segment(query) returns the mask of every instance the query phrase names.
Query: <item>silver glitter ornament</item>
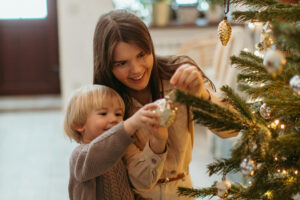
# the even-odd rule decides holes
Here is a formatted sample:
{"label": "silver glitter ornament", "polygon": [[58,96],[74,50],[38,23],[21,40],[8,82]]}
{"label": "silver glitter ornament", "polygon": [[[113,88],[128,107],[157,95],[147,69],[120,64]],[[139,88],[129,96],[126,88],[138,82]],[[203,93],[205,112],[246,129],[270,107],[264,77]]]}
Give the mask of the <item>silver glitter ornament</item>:
{"label": "silver glitter ornament", "polygon": [[158,105],[158,108],[154,110],[152,110],[156,113],[160,114],[159,122],[160,126],[167,127],[171,126],[175,121],[176,119],[177,112],[177,108],[174,104],[170,99],[169,96],[164,97],[166,98],[156,100],[154,103]]}
{"label": "silver glitter ornament", "polygon": [[265,53],[263,63],[264,64],[267,71],[270,74],[274,77],[275,77],[279,74],[280,74],[282,70],[284,65],[286,64],[286,60],[284,55],[283,55],[281,51],[274,49],[271,48]]}
{"label": "silver glitter ornament", "polygon": [[265,119],[270,119],[271,117],[272,112],[271,111],[270,107],[268,107],[266,103],[263,103],[260,108],[260,112],[259,110],[261,116]]}
{"label": "silver glitter ornament", "polygon": [[217,190],[217,194],[221,199],[222,197],[222,199],[227,197],[229,195],[229,191],[231,188],[231,183],[227,180],[226,179],[225,175],[224,177],[223,175],[222,181],[218,182],[216,185]]}
{"label": "silver glitter ornament", "polygon": [[257,167],[255,162],[249,157],[243,159],[240,165],[240,172],[241,172],[243,176],[253,176],[255,172],[256,168]]}
{"label": "silver glitter ornament", "polygon": [[294,92],[298,95],[300,95],[300,76],[298,75],[294,75],[296,76],[293,76],[290,80],[289,84],[291,88],[293,91]]}

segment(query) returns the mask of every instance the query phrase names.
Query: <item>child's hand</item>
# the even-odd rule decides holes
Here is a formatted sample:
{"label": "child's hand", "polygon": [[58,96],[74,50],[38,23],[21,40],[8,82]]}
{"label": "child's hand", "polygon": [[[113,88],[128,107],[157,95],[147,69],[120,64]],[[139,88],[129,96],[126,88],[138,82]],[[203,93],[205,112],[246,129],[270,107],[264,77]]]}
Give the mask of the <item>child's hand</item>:
{"label": "child's hand", "polygon": [[151,103],[144,106],[140,109],[133,115],[124,122],[124,127],[126,132],[131,135],[138,129],[143,128],[149,129],[152,132],[156,132],[158,131],[159,123],[159,115],[158,113],[154,113],[153,110],[157,108],[157,105],[153,103]]}
{"label": "child's hand", "polygon": [[153,132],[150,138],[150,147],[154,153],[159,154],[165,152],[166,148],[167,141],[168,137],[168,128],[164,127],[158,127],[160,128],[156,131],[153,131]]}

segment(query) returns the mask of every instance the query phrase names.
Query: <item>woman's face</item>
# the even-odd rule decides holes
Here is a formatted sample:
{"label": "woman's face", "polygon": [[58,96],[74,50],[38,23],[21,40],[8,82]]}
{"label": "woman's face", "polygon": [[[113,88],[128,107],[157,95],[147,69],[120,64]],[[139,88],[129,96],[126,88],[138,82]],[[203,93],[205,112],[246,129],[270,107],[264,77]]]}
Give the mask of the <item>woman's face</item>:
{"label": "woman's face", "polygon": [[122,83],[129,88],[133,90],[140,91],[144,89],[148,86],[149,81],[153,65],[153,54],[146,54],[144,51],[134,44],[122,42],[119,42],[116,46],[113,52],[113,67],[112,71],[115,77]]}

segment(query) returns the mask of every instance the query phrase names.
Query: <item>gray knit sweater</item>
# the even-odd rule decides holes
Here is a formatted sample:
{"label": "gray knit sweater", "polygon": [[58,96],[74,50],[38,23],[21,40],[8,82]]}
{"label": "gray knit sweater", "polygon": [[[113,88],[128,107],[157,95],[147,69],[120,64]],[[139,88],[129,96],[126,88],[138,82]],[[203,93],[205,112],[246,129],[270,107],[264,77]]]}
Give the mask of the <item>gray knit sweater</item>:
{"label": "gray knit sweater", "polygon": [[88,144],[81,144],[75,148],[71,156],[70,161],[69,198],[72,200],[130,200],[134,199],[132,190],[129,184],[127,172],[121,157],[126,150],[128,146],[132,141],[125,131],[122,123],[118,124],[98,137]]}

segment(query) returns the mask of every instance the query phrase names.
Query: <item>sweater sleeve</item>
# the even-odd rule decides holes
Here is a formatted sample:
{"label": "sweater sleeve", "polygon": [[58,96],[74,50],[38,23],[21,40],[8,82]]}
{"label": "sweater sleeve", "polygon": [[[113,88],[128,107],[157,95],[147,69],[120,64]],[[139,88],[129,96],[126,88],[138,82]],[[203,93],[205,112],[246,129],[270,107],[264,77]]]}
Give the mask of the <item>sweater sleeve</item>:
{"label": "sweater sleeve", "polygon": [[125,155],[126,164],[130,180],[135,189],[140,192],[148,190],[152,188],[156,184],[162,173],[167,154],[167,150],[161,154],[155,154],[151,149],[149,145],[149,140],[146,145],[142,152],[135,144],[131,144],[128,149]]}
{"label": "sweater sleeve", "polygon": [[95,139],[89,144],[82,144],[75,149],[72,154],[70,162],[71,170],[73,170],[74,175],[76,180],[80,182],[86,181],[101,175],[121,158],[131,142],[132,142],[132,138],[128,135],[124,129],[123,122],[122,122],[102,134]]}

